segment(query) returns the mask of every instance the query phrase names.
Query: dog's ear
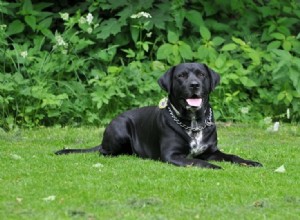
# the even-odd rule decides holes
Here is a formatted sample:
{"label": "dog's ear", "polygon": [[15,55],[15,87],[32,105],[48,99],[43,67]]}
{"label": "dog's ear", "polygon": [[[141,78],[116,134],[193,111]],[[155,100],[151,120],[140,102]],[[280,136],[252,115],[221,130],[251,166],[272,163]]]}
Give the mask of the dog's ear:
{"label": "dog's ear", "polygon": [[206,68],[208,73],[209,73],[211,87],[210,85],[210,91],[213,91],[215,88],[220,82],[220,76],[219,74],[215,72],[206,65],[205,66]]}
{"label": "dog's ear", "polygon": [[172,87],[173,74],[175,67],[172,67],[159,78],[158,83],[162,89],[166,91],[169,95],[170,94]]}

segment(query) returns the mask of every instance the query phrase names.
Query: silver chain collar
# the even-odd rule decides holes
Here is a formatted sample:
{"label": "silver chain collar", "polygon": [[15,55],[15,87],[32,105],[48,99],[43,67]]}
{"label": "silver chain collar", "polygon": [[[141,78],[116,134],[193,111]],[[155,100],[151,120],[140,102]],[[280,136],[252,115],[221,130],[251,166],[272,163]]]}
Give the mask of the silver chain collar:
{"label": "silver chain collar", "polygon": [[212,121],[212,110],[213,109],[209,108],[209,115],[205,121],[204,125],[202,126],[196,127],[198,128],[193,128],[188,126],[180,121],[174,114],[169,106],[167,107],[170,114],[173,119],[178,125],[186,130],[190,130],[191,131],[196,132],[200,131],[204,129],[208,126],[212,126],[214,123]]}

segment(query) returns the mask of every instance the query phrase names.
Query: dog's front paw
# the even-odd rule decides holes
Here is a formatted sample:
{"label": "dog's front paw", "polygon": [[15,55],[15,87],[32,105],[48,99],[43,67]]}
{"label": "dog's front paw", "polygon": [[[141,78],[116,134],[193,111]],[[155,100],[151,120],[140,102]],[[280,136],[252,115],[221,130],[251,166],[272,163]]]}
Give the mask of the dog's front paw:
{"label": "dog's front paw", "polygon": [[239,164],[245,166],[258,167],[262,167],[264,166],[260,163],[255,161],[248,160],[246,160],[242,162]]}
{"label": "dog's front paw", "polygon": [[206,164],[205,168],[214,169],[222,169],[222,167],[212,164],[208,163],[209,164]]}

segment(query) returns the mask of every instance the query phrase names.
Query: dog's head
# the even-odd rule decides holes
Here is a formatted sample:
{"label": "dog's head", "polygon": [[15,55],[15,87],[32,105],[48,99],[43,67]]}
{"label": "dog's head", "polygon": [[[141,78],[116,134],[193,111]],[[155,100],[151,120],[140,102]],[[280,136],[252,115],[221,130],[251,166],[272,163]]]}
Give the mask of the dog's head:
{"label": "dog's head", "polygon": [[159,85],[168,93],[169,99],[173,105],[177,108],[182,109],[201,109],[208,101],[208,96],[215,88],[219,84],[220,80],[220,76],[204,64],[196,63],[183,63],[169,69],[158,81]]}

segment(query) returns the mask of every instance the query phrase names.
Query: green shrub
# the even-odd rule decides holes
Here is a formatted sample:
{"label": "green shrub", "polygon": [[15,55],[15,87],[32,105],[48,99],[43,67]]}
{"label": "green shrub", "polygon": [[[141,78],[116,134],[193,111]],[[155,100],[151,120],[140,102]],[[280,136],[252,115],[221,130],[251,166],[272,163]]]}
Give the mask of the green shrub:
{"label": "green shrub", "polygon": [[222,82],[213,95],[211,100],[214,106],[216,117],[220,120],[234,120],[241,121],[260,120],[265,117],[286,120],[286,111],[290,108],[291,115],[288,120],[300,120],[300,84],[299,79],[300,64],[299,60],[300,42],[300,8],[296,1],[252,1],[248,0],[230,1],[120,1],[94,0],[69,2],[24,0],[13,4],[3,0],[0,4],[1,22],[0,30],[0,107],[1,111],[0,126],[7,129],[17,126],[33,127],[38,125],[93,124],[105,124],[118,113],[131,108],[146,105],[156,104],[164,96],[156,82],[160,75],[168,68],[181,62],[204,62],[221,74]]}

